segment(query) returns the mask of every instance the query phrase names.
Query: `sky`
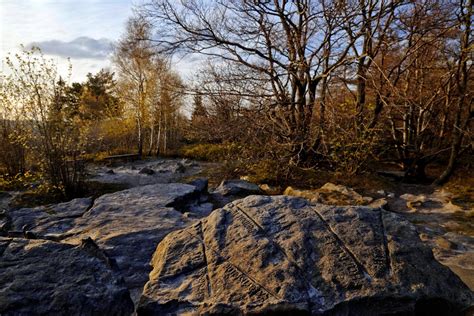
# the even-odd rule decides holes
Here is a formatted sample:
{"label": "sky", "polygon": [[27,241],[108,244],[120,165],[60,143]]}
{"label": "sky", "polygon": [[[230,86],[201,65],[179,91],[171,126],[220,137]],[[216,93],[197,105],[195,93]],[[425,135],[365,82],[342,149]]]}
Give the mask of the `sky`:
{"label": "sky", "polygon": [[126,21],[132,14],[133,5],[138,1],[130,0],[0,0],[0,57],[3,61],[8,52],[12,53],[19,52],[21,44],[28,46],[34,45],[40,47],[46,56],[54,59],[58,65],[61,72],[67,73],[67,57],[70,57],[72,68],[72,81],[83,81],[89,72],[95,73],[102,68],[111,68],[109,59],[112,43],[118,39],[124,30]]}

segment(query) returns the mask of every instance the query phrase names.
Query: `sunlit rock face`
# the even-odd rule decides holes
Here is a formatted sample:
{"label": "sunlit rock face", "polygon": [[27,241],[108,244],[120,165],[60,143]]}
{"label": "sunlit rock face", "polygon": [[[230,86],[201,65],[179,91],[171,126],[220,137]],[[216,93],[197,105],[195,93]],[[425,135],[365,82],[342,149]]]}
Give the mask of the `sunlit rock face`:
{"label": "sunlit rock face", "polygon": [[251,196],[233,202],[213,212],[206,218],[184,229],[170,233],[159,243],[152,260],[153,270],[143,292],[138,309],[138,315],[191,314],[271,314],[275,313],[350,315],[410,314],[456,315],[473,304],[473,294],[452,272],[434,259],[431,250],[422,244],[414,227],[401,217],[378,208],[358,206],[330,206],[311,203],[305,199],[283,196]]}
{"label": "sunlit rock face", "polygon": [[114,270],[99,252],[91,253],[87,247],[69,245],[46,240],[34,240],[0,237],[0,315],[124,315],[129,315],[133,312],[134,308],[129,292],[118,272]]}

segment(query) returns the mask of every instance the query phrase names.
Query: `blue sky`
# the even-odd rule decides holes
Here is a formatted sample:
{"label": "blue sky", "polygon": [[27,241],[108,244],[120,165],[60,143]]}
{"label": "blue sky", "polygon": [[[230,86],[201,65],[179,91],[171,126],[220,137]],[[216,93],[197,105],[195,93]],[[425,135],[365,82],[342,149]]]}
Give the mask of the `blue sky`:
{"label": "blue sky", "polygon": [[119,38],[123,31],[127,18],[132,15],[132,7],[138,1],[128,0],[0,0],[0,35],[1,39],[0,56],[2,61],[8,52],[14,53],[18,51],[20,44],[29,45],[34,44],[40,47],[48,57],[54,58],[63,71],[68,68],[66,58],[70,56],[73,69],[73,81],[82,81],[88,72],[96,72],[103,67],[107,68],[110,64],[108,58],[110,51],[111,43]]}

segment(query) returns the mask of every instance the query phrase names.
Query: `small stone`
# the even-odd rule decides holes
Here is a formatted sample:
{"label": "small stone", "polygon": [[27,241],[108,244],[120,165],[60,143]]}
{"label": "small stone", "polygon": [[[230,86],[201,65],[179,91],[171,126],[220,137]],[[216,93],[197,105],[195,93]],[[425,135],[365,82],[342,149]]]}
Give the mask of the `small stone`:
{"label": "small stone", "polygon": [[253,183],[243,180],[239,179],[237,180],[226,180],[222,181],[218,188],[216,188],[215,193],[218,193],[224,196],[244,196],[253,194],[258,195],[263,193],[259,186]]}
{"label": "small stone", "polygon": [[106,174],[115,174],[114,170],[112,169],[108,169],[110,170],[106,171]]}
{"label": "small stone", "polygon": [[435,244],[440,248],[447,250],[453,250],[457,249],[457,245],[454,243],[442,237],[437,237],[435,240]]}
{"label": "small stone", "polygon": [[198,191],[202,193],[207,193],[208,187],[208,179],[204,178],[198,178],[187,183],[194,186],[195,186],[197,190]]}
{"label": "small stone", "polygon": [[179,162],[177,163],[176,172],[179,173],[184,173],[186,171],[186,167],[181,163]]}
{"label": "small stone", "polygon": [[261,190],[265,192],[266,194],[271,195],[276,195],[280,193],[281,192],[281,188],[273,186],[271,186],[267,184],[262,184],[259,186]]}
{"label": "small stone", "polygon": [[368,204],[369,207],[378,208],[382,208],[386,206],[387,206],[388,202],[385,198],[380,198]]}
{"label": "small stone", "polygon": [[149,168],[145,167],[143,168],[139,171],[139,174],[153,175],[155,172],[155,171]]}
{"label": "small stone", "polygon": [[288,186],[283,193],[283,195],[301,197],[314,202],[318,202],[320,197],[320,193],[315,190],[301,190]]}

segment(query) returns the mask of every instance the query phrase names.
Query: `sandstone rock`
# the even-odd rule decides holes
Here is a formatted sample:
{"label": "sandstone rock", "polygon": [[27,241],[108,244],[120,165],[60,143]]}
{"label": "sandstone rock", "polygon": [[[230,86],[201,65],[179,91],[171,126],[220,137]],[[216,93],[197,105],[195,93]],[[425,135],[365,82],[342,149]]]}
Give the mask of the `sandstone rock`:
{"label": "sandstone rock", "polygon": [[273,186],[266,184],[262,184],[259,186],[262,191],[267,195],[274,195],[281,194],[281,188],[279,187]]}
{"label": "sandstone rock", "polygon": [[431,250],[422,244],[414,227],[401,217],[383,210],[356,206],[342,207],[314,204],[303,199],[283,196],[270,197],[251,196],[214,211],[210,216],[182,230],[172,232],[158,245],[152,260],[153,270],[143,292],[138,309],[138,315],[191,314],[262,314],[271,313],[304,314],[371,315],[407,313],[454,315],[473,304],[473,293],[449,270],[434,259]]}
{"label": "sandstone rock", "polygon": [[170,184],[158,184],[139,187],[104,195],[95,200],[93,207],[86,213],[75,221],[73,229],[67,232],[68,237],[63,241],[75,244],[79,244],[81,240],[90,237],[106,252],[108,256],[115,260],[119,269],[123,275],[127,286],[134,291],[132,295],[140,292],[147,279],[151,269],[149,262],[157,243],[167,234],[173,230],[178,229],[192,222],[191,219],[185,218],[178,209],[186,209],[186,203],[191,203],[199,199],[199,193],[193,185],[172,183]]}
{"label": "sandstone rock", "polygon": [[243,180],[237,179],[235,180],[226,180],[222,181],[220,185],[216,188],[215,193],[221,194],[223,196],[243,196],[255,194],[261,194],[263,193],[259,186],[253,183]]}
{"label": "sandstone rock", "polygon": [[[338,193],[343,196],[342,201],[344,198],[349,199],[350,202],[349,205],[365,205],[372,202],[374,200],[370,197],[365,197],[361,195],[352,189],[342,185],[336,185],[332,183],[328,182],[319,189],[319,193]],[[326,196],[325,199],[329,199]]]}
{"label": "sandstone rock", "polygon": [[443,249],[455,249],[458,247],[454,243],[442,237],[437,237],[435,240],[436,245],[440,248]]}
{"label": "sandstone rock", "polygon": [[235,200],[249,195],[256,194],[263,194],[263,192],[258,185],[252,183],[241,179],[236,180],[228,180],[222,181],[220,185],[210,194],[210,198],[212,202],[216,208],[221,207]]}
{"label": "sandstone rock", "polygon": [[108,267],[107,263],[84,250],[74,246],[50,241],[0,238],[0,315],[130,315],[134,309],[129,293],[119,275]]}
{"label": "sandstone rock", "polygon": [[320,195],[318,191],[316,190],[301,190],[288,186],[283,193],[283,195],[293,196],[297,197],[301,197],[306,199],[310,201],[317,202],[320,200]]}
{"label": "sandstone rock", "polygon": [[205,217],[209,215],[214,209],[214,207],[212,203],[201,203],[203,204],[195,205],[191,205],[189,208],[191,216],[199,218]]}
{"label": "sandstone rock", "polygon": [[194,186],[195,186],[198,191],[204,194],[207,194],[208,192],[208,179],[204,178],[198,178],[187,183]]}
{"label": "sandstone rock", "polygon": [[379,198],[381,199],[377,199],[368,204],[369,207],[376,208],[383,208],[387,206],[388,205],[388,201],[384,198]]}
{"label": "sandstone rock", "polygon": [[[302,197],[309,200],[313,202],[319,202],[324,204],[335,205],[366,205],[370,204],[374,200],[370,197],[365,197],[359,194],[351,188],[346,187],[342,185],[336,185],[331,183],[327,183],[319,189],[313,190],[302,190],[296,189],[292,187],[288,187],[283,194],[293,196]],[[381,204],[385,204],[380,201],[379,202]]]}
{"label": "sandstone rock", "polygon": [[68,202],[32,208],[11,209],[8,213],[11,220],[11,230],[16,231],[29,231],[38,236],[43,237],[58,236],[67,231],[73,227],[75,219],[81,216],[91,207],[93,202],[91,198],[80,198],[78,199],[74,199]]}

